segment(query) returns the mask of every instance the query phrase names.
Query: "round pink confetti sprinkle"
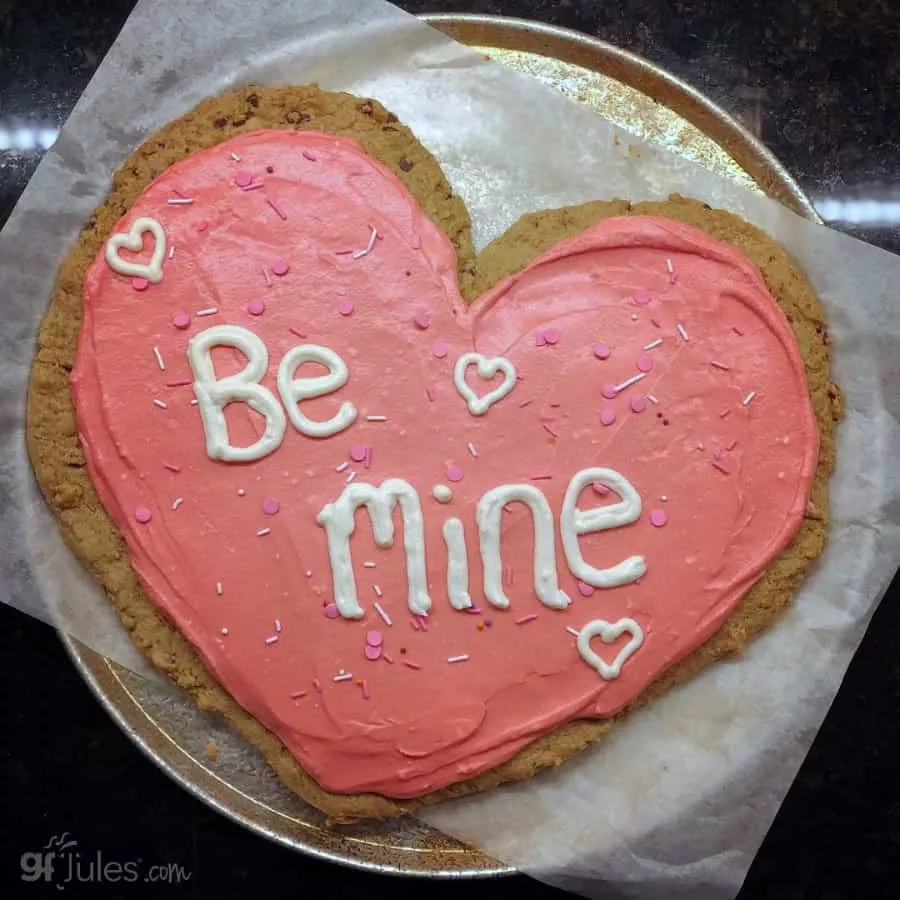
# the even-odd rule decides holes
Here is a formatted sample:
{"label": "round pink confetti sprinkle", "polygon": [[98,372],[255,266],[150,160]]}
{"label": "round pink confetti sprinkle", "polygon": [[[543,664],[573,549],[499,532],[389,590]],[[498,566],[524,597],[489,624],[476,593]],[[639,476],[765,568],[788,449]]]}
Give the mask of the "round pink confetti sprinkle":
{"label": "round pink confetti sprinkle", "polygon": [[448,356],[449,348],[446,342],[442,340],[434,341],[432,348],[432,353],[435,358],[442,359]]}
{"label": "round pink confetti sprinkle", "polygon": [[246,187],[252,183],[253,179],[253,174],[245,170],[239,170],[235,175],[235,182],[238,187]]}
{"label": "round pink confetti sprinkle", "polygon": [[665,511],[659,508],[654,508],[650,514],[650,523],[656,527],[662,527],[666,525],[667,521],[667,515]]}
{"label": "round pink confetti sprinkle", "polygon": [[632,398],[630,402],[630,408],[635,413],[642,413],[646,408],[647,403],[645,398],[639,395]]}
{"label": "round pink confetti sprinkle", "polygon": [[345,316],[349,316],[352,314],[354,307],[352,301],[345,300],[340,303],[338,309],[340,315]]}
{"label": "round pink confetti sprinkle", "polygon": [[595,357],[601,360],[607,359],[611,354],[610,348],[606,343],[600,342],[594,346],[593,350]]}
{"label": "round pink confetti sprinkle", "polygon": [[416,315],[414,321],[416,327],[422,330],[426,330],[430,326],[431,320],[430,314],[422,312]]}
{"label": "round pink confetti sprinkle", "polygon": [[251,299],[247,304],[247,311],[250,315],[259,316],[263,314],[265,310],[265,304],[263,300],[259,298]]}
{"label": "round pink confetti sprinkle", "polygon": [[340,613],[336,604],[332,602],[327,604],[324,608],[324,614],[326,618],[330,619],[334,619],[340,617]]}
{"label": "round pink confetti sprinkle", "polygon": [[607,399],[614,399],[617,395],[617,393],[615,385],[609,384],[604,386],[602,392],[602,396]]}
{"label": "round pink confetti sprinkle", "polygon": [[592,487],[595,493],[599,496],[606,496],[610,493],[610,489],[606,485],[599,481],[593,481]]}
{"label": "round pink confetti sprinkle", "polygon": [[172,321],[174,327],[180,330],[184,330],[189,327],[191,320],[190,315],[182,312],[177,314]]}
{"label": "round pink confetti sprinkle", "polygon": [[355,462],[362,462],[367,458],[369,448],[365,445],[357,444],[351,446],[350,451],[351,459]]}
{"label": "round pink confetti sprinkle", "polygon": [[545,346],[547,342],[544,332],[537,332],[535,335],[535,345],[539,347]]}
{"label": "round pink confetti sprinkle", "polygon": [[367,645],[374,647],[380,647],[383,642],[383,636],[381,632],[377,630],[371,630],[367,632],[366,639]]}
{"label": "round pink confetti sprinkle", "polygon": [[137,291],[142,292],[146,290],[149,286],[149,281],[142,277],[134,277],[131,281],[133,289]]}
{"label": "round pink confetti sprinkle", "polygon": [[134,516],[136,521],[141,524],[146,524],[150,522],[152,518],[152,513],[150,509],[144,506],[138,506],[135,510]]}
{"label": "round pink confetti sprinkle", "polygon": [[650,372],[653,367],[653,358],[646,354],[639,357],[636,361],[636,366],[640,372]]}
{"label": "round pink confetti sprinkle", "polygon": [[205,231],[209,226],[208,220],[202,219],[196,223],[196,229],[201,232]]}
{"label": "round pink confetti sprinkle", "polygon": [[652,299],[652,294],[646,290],[636,290],[633,296],[634,302],[637,305],[647,305]]}
{"label": "round pink confetti sprinkle", "polygon": [[600,413],[599,418],[602,425],[609,426],[615,422],[616,418],[615,412],[609,408],[605,408]]}
{"label": "round pink confetti sprinkle", "polygon": [[462,469],[454,464],[447,467],[447,478],[452,482],[458,482],[462,480],[464,476]]}
{"label": "round pink confetti sprinkle", "polygon": [[266,498],[263,502],[262,507],[264,514],[272,516],[277,514],[280,509],[280,502],[275,498]]}
{"label": "round pink confetti sprinkle", "polygon": [[544,330],[543,335],[544,339],[548,345],[553,345],[557,344],[561,336],[560,330],[554,328]]}
{"label": "round pink confetti sprinkle", "polygon": [[375,661],[381,657],[382,651],[380,646],[367,645],[365,647],[365,655],[368,660]]}
{"label": "round pink confetti sprinkle", "polygon": [[580,594],[585,597],[589,597],[593,595],[595,591],[594,587],[582,581],[577,582],[578,589]]}
{"label": "round pink confetti sprinkle", "polygon": [[271,270],[274,275],[279,276],[285,275],[289,270],[289,264],[286,259],[278,257],[271,264]]}

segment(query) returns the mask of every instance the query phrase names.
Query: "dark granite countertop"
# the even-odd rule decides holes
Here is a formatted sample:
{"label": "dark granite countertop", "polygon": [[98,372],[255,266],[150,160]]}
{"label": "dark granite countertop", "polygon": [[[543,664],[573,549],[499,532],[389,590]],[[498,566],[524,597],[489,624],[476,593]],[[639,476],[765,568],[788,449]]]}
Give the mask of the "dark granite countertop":
{"label": "dark granite countertop", "polygon": [[[749,124],[778,155],[832,226],[900,253],[900,4],[895,0],[761,0],[721,3],[692,0],[555,0],[408,0],[399,4],[411,11],[467,11],[521,16],[572,27],[633,50],[684,78]],[[301,896],[326,884],[334,896],[467,896],[490,897],[500,890],[538,899],[564,895],[520,876],[500,883],[438,884],[365,875],[308,859],[249,834],[190,797],[141,756],[88,694],[51,629],[0,605],[5,834],[2,857],[6,897],[61,896],[56,888],[20,881],[20,854],[41,849],[51,835],[69,831],[84,848],[101,849],[107,859],[181,863],[193,876],[180,886],[95,884],[81,890],[90,898],[154,896],[191,897]],[[759,898],[870,898],[896,896],[900,879],[900,590],[895,584],[876,614],[833,707],[739,895],[744,900]],[[0,225],[5,220],[39,160],[110,45],[133,5],[129,0],[0,0]],[[82,896],[72,885],[61,895]]]}

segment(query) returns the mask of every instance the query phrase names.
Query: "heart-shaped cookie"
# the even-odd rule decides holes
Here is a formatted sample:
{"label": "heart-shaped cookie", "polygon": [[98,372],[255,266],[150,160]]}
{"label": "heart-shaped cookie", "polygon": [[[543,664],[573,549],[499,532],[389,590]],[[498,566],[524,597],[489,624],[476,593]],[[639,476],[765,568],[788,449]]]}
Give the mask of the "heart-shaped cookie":
{"label": "heart-shaped cookie", "polygon": [[[415,797],[487,770],[570,719],[610,716],[711,635],[795,533],[803,514],[817,456],[817,435],[801,360],[790,328],[756,270],[739,252],[691,227],[652,217],[609,219],[558,245],[467,307],[459,294],[453,248],[392,174],[349,140],[321,133],[253,132],[187,158],[150,184],[117,228],[127,239],[147,217],[165,229],[169,248],[161,282],[136,309],[135,287],[98,256],[85,281],[83,331],[72,383],[80,431],[93,482],[128,543],[132,563],[151,597],[185,634],[230,694],[285,743],[307,772],[329,791]],[[619,626],[632,637],[610,665],[578,650],[593,632],[610,641]],[[503,371],[501,387],[485,393],[484,377]]]}

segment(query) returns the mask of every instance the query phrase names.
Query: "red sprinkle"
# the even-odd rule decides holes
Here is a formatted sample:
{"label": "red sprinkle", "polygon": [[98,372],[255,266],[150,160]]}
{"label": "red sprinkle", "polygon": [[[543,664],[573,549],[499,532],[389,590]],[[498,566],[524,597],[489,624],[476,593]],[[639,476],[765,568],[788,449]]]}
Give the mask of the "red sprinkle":
{"label": "red sprinkle", "polygon": [[733,440],[730,445],[726,448],[726,451],[729,452],[734,450],[738,444],[738,440]]}
{"label": "red sprinkle", "polygon": [[382,657],[384,661],[392,665],[394,661],[391,655],[386,652],[382,652]]}
{"label": "red sprinkle", "polygon": [[542,473],[530,476],[530,480],[532,481],[549,480],[553,478],[553,475],[549,473]]}
{"label": "red sprinkle", "polygon": [[732,329],[737,335],[742,336],[744,335],[744,331],[738,326],[733,326]]}
{"label": "red sprinkle", "polygon": [[314,687],[317,691],[321,691],[322,687],[320,680],[317,678],[313,678],[312,683]]}
{"label": "red sprinkle", "polygon": [[286,220],[288,218],[284,213],[274,201],[268,198],[266,200],[267,203],[272,209],[282,220]]}
{"label": "red sprinkle", "polygon": [[415,618],[411,618],[409,621],[410,627],[415,631],[420,631],[421,627],[420,622]]}
{"label": "red sprinkle", "polygon": [[600,496],[606,496],[610,493],[610,489],[603,483],[599,481],[595,481],[592,483],[592,487],[595,493]]}
{"label": "red sprinkle", "polygon": [[720,417],[724,419],[725,418],[729,415],[730,415],[730,409],[723,409],[720,413]]}
{"label": "red sprinkle", "polygon": [[304,149],[302,152],[303,157],[310,161],[316,161],[316,157],[311,151]]}
{"label": "red sprinkle", "polygon": [[370,696],[366,680],[364,679],[361,684],[362,695],[364,699],[369,700]]}
{"label": "red sprinkle", "polygon": [[298,699],[307,696],[307,692],[301,690],[299,691],[295,691],[290,694],[290,699]]}

